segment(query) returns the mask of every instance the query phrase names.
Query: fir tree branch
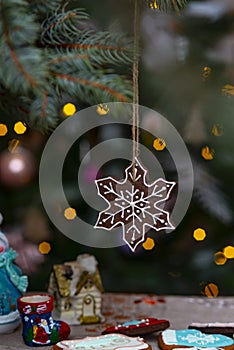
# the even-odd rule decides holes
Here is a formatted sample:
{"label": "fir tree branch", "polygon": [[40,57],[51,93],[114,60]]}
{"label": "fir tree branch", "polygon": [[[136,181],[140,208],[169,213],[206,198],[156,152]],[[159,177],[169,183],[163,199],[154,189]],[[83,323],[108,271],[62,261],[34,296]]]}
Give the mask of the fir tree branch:
{"label": "fir tree branch", "polygon": [[32,11],[36,13],[39,17],[43,17],[45,18],[47,14],[58,9],[60,7],[64,6],[65,3],[68,3],[68,0],[27,0],[30,5]]}
{"label": "fir tree branch", "polygon": [[[27,12],[27,3],[22,0],[1,0],[0,5],[1,20],[0,23],[0,35],[2,39],[0,43],[0,49],[1,53],[0,58],[0,65],[5,68],[0,70],[0,79],[5,86],[16,94],[19,90],[26,93],[43,85],[46,72],[43,62],[43,58],[40,50],[34,46],[34,44],[38,35],[40,28],[39,24],[36,24],[34,15],[29,15]],[[15,7],[17,7],[17,16],[15,16]],[[39,64],[40,69],[36,69]]]}
{"label": "fir tree branch", "polygon": [[28,118],[27,122],[31,127],[41,131],[52,131],[56,126],[59,120],[59,117],[61,113],[61,105],[58,98],[54,93],[55,92],[50,93],[47,91],[43,91],[43,93],[34,100],[31,101],[30,112],[30,118]]}
{"label": "fir tree branch", "polygon": [[72,42],[78,38],[84,29],[84,24],[88,21],[89,17],[87,13],[82,9],[76,9],[68,11],[65,11],[65,7],[56,11],[42,23],[41,40],[42,44],[49,44],[52,42],[57,42],[57,43],[66,41]]}
{"label": "fir tree branch", "polygon": [[[78,76],[65,74],[54,72],[53,74],[59,87],[62,91],[72,93],[72,95],[76,95],[80,97],[79,98],[84,100],[91,104],[102,103],[110,101],[128,102],[130,97],[129,90],[127,90],[127,81],[117,75],[111,74],[105,74],[101,73],[98,75],[96,70],[96,77],[93,72],[88,74],[87,72],[83,73],[81,72]],[[121,93],[118,91],[123,91]]]}

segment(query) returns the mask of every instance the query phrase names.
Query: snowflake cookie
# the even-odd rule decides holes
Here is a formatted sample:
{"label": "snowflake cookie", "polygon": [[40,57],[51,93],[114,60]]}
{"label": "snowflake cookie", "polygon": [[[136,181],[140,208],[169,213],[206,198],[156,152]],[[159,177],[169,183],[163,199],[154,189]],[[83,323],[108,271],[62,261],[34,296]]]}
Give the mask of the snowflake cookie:
{"label": "snowflake cookie", "polygon": [[147,179],[148,172],[137,158],[130,166],[125,169],[125,180],[118,181],[111,177],[96,180],[95,182],[98,190],[98,194],[108,203],[108,208],[99,213],[98,219],[94,228],[101,228],[106,230],[110,230],[117,227],[122,226],[123,230],[123,239],[128,245],[133,252],[138,245],[146,240],[145,233],[151,228],[157,231],[164,229],[175,229],[170,220],[170,215],[168,211],[164,210],[165,203],[169,198],[172,190],[176,182],[170,182],[160,178],[149,185]]}

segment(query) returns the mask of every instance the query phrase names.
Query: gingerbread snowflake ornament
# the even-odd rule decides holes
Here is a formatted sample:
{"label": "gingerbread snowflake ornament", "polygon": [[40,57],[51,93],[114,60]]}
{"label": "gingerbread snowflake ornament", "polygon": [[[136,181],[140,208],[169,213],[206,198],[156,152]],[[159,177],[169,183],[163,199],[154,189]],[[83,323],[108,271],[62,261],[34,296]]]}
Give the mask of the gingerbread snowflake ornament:
{"label": "gingerbread snowflake ornament", "polygon": [[170,220],[170,215],[168,211],[164,210],[165,203],[169,198],[172,190],[176,182],[170,182],[160,178],[155,181],[151,184],[148,184],[147,177],[148,172],[137,158],[131,165],[125,169],[125,180],[118,181],[111,177],[96,180],[95,182],[98,190],[98,194],[108,203],[108,208],[99,213],[98,219],[94,227],[109,230],[122,226],[123,232],[123,239],[133,252],[140,243],[146,241],[146,232],[151,228],[157,231],[165,229],[175,229]]}

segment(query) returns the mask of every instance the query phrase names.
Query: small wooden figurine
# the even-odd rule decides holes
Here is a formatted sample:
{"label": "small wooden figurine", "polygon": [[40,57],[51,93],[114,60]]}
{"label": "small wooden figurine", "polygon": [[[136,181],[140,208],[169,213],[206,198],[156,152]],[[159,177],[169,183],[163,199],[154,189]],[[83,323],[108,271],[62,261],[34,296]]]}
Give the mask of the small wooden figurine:
{"label": "small wooden figurine", "polygon": [[103,321],[103,317],[101,311],[101,305],[103,288],[100,274],[97,266],[98,264],[96,258],[92,255],[86,254],[82,254],[77,257],[76,261],[69,262],[59,265],[54,265],[50,278],[48,292],[55,297],[55,309],[54,316],[65,321],[70,324],[80,324],[97,323]]}
{"label": "small wooden figurine", "polygon": [[[8,241],[5,235],[0,231],[0,334],[13,332],[19,326],[20,322],[20,316],[17,309],[17,298],[21,296],[26,290],[28,285],[28,280],[27,276],[23,276],[21,271],[14,263],[17,253],[13,249],[9,247]],[[1,213],[0,216],[0,224],[2,220]]]}

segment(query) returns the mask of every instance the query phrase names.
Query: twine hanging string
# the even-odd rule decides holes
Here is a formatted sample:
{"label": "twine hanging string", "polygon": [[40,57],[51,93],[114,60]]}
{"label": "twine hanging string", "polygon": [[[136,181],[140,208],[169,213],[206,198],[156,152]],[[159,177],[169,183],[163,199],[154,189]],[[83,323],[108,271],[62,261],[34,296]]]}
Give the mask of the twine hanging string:
{"label": "twine hanging string", "polygon": [[133,166],[133,181],[135,178],[135,158],[139,156],[139,28],[140,30],[139,21],[139,0],[134,0],[134,41],[133,64],[133,110],[132,131],[133,147],[132,154],[133,160],[132,158]]}

